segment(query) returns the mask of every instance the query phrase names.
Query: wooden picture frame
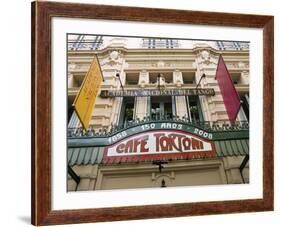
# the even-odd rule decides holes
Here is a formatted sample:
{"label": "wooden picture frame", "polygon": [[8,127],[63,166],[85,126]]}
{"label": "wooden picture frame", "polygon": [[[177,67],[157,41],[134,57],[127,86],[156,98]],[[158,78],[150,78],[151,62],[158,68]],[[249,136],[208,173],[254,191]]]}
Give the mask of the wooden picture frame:
{"label": "wooden picture frame", "polygon": [[[32,202],[32,225],[45,225],[79,223],[126,220],[185,216],[247,212],[272,211],[274,203],[273,146],[274,127],[273,123],[274,83],[274,20],[273,16],[269,16],[223,13],[178,10],[142,8],[85,4],[48,2],[37,1],[32,3]],[[263,199],[253,199],[226,201],[185,203],[137,206],[68,210],[51,210],[51,120],[51,17],[81,18],[134,21],[168,23],[175,24],[179,23],[183,24],[229,26],[263,29],[263,136]]]}

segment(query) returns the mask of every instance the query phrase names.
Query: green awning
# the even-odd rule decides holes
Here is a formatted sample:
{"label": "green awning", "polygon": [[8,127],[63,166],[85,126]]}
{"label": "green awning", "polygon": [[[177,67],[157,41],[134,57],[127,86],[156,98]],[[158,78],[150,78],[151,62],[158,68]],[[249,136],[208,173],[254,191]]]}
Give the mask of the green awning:
{"label": "green awning", "polygon": [[[68,160],[68,164],[71,166],[78,165],[90,165],[103,163],[104,151],[104,147],[77,147],[73,148],[68,148],[68,152],[67,156]],[[236,140],[224,140],[214,141],[216,152],[217,157],[238,156],[244,156],[249,153],[249,139],[238,139]],[[127,160],[121,160],[123,161],[118,160],[114,160],[110,163],[123,162],[127,162]],[[142,160],[147,163],[148,161],[152,162],[154,160]],[[134,159],[130,159],[130,162],[134,162]],[[180,157],[176,159],[181,159]],[[165,158],[165,155],[162,156]]]}

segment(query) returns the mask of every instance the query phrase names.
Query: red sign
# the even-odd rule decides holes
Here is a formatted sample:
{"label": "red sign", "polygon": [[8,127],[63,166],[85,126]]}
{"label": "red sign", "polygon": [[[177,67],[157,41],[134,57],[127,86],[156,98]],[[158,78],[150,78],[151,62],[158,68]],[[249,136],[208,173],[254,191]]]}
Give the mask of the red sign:
{"label": "red sign", "polygon": [[201,138],[190,133],[174,130],[154,130],[152,131],[148,131],[135,135],[126,138],[112,145],[105,148],[104,162],[109,163],[114,163],[132,161],[141,161],[161,159],[161,160],[180,159],[187,159],[209,157],[215,157],[215,151],[213,142],[206,139]]}
{"label": "red sign", "polygon": [[225,106],[228,116],[230,122],[232,123],[235,121],[240,108],[240,98],[235,88],[229,73],[223,59],[221,55],[220,56],[218,62],[217,70],[216,74],[216,78],[218,82]]}

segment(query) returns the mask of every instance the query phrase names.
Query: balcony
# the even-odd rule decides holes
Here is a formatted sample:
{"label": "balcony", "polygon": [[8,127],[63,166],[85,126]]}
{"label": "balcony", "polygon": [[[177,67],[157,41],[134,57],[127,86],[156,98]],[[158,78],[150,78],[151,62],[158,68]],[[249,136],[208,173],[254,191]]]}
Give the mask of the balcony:
{"label": "balcony", "polygon": [[138,119],[133,120],[121,125],[112,125],[107,129],[94,130],[91,126],[87,131],[82,128],[68,128],[67,136],[70,140],[71,138],[84,137],[109,137],[113,135],[117,134],[125,130],[146,124],[155,123],[163,123],[167,122],[171,123],[182,124],[189,126],[198,128],[203,130],[207,132],[216,132],[220,133],[229,132],[249,132],[249,123],[246,121],[238,121],[231,124],[225,121],[217,121],[213,122],[209,121],[190,121],[185,117],[174,116],[170,115],[164,116],[158,116],[157,119],[149,117],[144,117],[142,120]]}

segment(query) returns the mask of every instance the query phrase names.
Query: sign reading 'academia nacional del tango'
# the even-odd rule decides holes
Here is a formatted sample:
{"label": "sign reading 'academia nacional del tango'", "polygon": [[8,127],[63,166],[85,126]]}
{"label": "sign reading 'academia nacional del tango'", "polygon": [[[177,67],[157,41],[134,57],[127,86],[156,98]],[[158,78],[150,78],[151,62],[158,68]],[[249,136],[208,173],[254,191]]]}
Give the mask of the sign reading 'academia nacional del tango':
{"label": "sign reading 'academia nacional del tango'", "polygon": [[208,88],[200,88],[194,89],[196,88],[193,88],[189,89],[143,89],[135,90],[137,89],[127,90],[102,90],[100,96],[104,98],[111,97],[117,97],[136,96],[181,96],[202,95],[211,96],[215,95],[215,93],[214,89]]}
{"label": "sign reading 'academia nacional del tango'", "polygon": [[154,158],[161,158],[165,157],[166,159],[185,158],[193,158],[194,154],[197,157],[212,157],[215,155],[215,151],[213,142],[206,139],[201,138],[190,133],[173,130],[154,130],[135,135],[124,139],[110,146],[106,147],[105,154],[105,160],[111,159],[112,161],[117,158],[122,160],[122,158],[127,158],[132,159],[137,161],[142,160]]}

